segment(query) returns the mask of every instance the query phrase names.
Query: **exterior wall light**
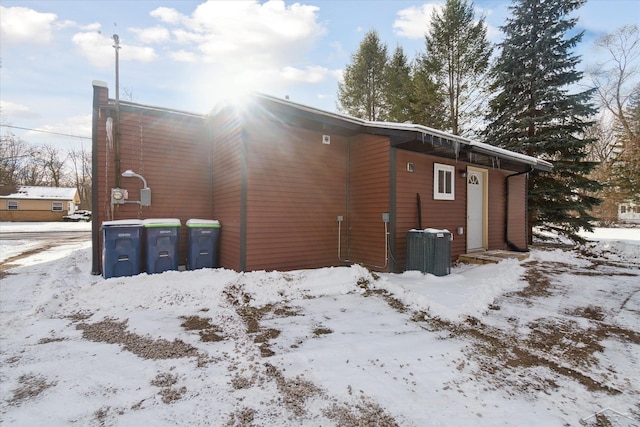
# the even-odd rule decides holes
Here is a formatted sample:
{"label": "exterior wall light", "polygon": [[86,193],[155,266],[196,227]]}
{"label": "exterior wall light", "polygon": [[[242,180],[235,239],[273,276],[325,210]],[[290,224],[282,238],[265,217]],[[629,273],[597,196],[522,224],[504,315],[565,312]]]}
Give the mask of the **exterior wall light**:
{"label": "exterior wall light", "polygon": [[143,183],[143,187],[140,191],[140,201],[132,201],[128,203],[138,203],[142,206],[151,206],[151,189],[148,187],[146,179],[141,175],[136,173],[129,169],[123,172],[122,175],[124,177],[134,177],[140,179]]}

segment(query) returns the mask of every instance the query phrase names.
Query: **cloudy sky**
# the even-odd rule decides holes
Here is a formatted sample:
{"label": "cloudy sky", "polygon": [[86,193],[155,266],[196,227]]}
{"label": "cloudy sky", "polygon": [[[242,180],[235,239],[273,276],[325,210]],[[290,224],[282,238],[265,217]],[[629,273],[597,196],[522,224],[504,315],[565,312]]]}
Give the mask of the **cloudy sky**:
{"label": "cloudy sky", "polygon": [[[0,98],[2,133],[9,131],[33,144],[47,143],[65,148],[83,145],[90,149],[90,139],[23,130],[35,129],[85,137],[91,136],[92,80],[101,80],[108,84],[111,97],[115,97],[115,55],[112,36],[118,33],[120,40],[120,98],[141,103],[206,114],[220,99],[237,96],[247,90],[254,90],[335,112],[337,85],[343,70],[367,30],[376,29],[391,51],[399,44],[410,58],[424,50],[424,35],[432,9],[441,7],[444,1],[349,1],[309,0],[298,3],[277,1],[21,1],[3,0],[0,6],[1,34]],[[640,22],[640,0],[589,0],[578,12],[580,29],[586,32],[579,49],[585,67],[596,60],[592,45],[596,38],[621,26]],[[510,2],[502,0],[476,0],[477,14],[486,16],[491,41],[500,42],[500,26],[504,25]]]}

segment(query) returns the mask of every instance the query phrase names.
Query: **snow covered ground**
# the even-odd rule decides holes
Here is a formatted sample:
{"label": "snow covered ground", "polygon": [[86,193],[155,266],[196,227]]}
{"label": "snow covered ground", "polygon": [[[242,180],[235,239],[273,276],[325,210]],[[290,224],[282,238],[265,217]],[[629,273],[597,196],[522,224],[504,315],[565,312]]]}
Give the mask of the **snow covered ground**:
{"label": "snow covered ground", "polygon": [[[597,229],[582,247],[561,249],[538,247],[526,261],[505,261],[496,265],[455,265],[450,276],[438,277],[412,272],[401,274],[373,274],[359,266],[296,271],[239,273],[221,268],[107,279],[90,275],[90,242],[71,242],[38,252],[38,242],[0,240],[0,425],[209,426],[350,426],[354,425],[447,426],[491,426],[640,425],[640,229]],[[0,223],[0,232],[33,231],[34,224]],[[87,223],[39,224],[43,230],[63,227],[89,230]]]}

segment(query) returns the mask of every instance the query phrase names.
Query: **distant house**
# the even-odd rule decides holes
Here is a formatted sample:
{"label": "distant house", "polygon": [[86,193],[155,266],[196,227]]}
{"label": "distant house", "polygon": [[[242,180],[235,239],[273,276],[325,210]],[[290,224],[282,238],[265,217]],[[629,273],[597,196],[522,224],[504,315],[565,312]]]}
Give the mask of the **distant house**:
{"label": "distant house", "polygon": [[0,221],[21,221],[25,222],[40,221],[63,221],[63,216],[73,214],[80,202],[79,194],[76,188],[51,187],[29,186],[18,186],[10,188],[3,188],[0,197]]}
{"label": "distant house", "polygon": [[[406,265],[407,233],[414,228],[448,229],[452,234],[451,259],[468,252],[496,249],[527,249],[527,179],[530,172],[553,170],[549,162],[415,124],[372,122],[321,110],[265,95],[254,95],[242,106],[225,105],[208,116],[122,101],[116,106],[103,82],[94,82],[93,115],[93,273],[100,273],[102,237],[100,231],[102,221],[119,219],[178,218],[184,223],[191,218],[207,218],[221,220],[220,266],[240,271],[304,269],[360,263],[379,271],[402,272]],[[141,182],[122,172],[129,170],[144,176],[153,194],[150,207],[139,203]],[[111,190],[116,188],[126,189],[130,203],[111,203]],[[182,228],[179,251],[182,262],[187,258],[186,228]]]}
{"label": "distant house", "polygon": [[629,201],[618,204],[618,218],[619,222],[623,223],[627,223],[640,224],[640,206],[633,202]]}

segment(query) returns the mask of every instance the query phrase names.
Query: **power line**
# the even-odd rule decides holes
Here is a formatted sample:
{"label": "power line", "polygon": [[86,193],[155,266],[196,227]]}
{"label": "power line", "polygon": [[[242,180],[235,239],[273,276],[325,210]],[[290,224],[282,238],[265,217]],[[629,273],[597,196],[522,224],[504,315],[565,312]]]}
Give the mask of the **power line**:
{"label": "power line", "polygon": [[0,125],[0,127],[4,127],[18,129],[22,130],[38,132],[56,135],[71,137],[82,139],[86,139],[89,140],[93,138],[89,137],[85,137],[77,135],[68,134],[50,131],[47,131],[38,129],[28,128],[10,125]]}

